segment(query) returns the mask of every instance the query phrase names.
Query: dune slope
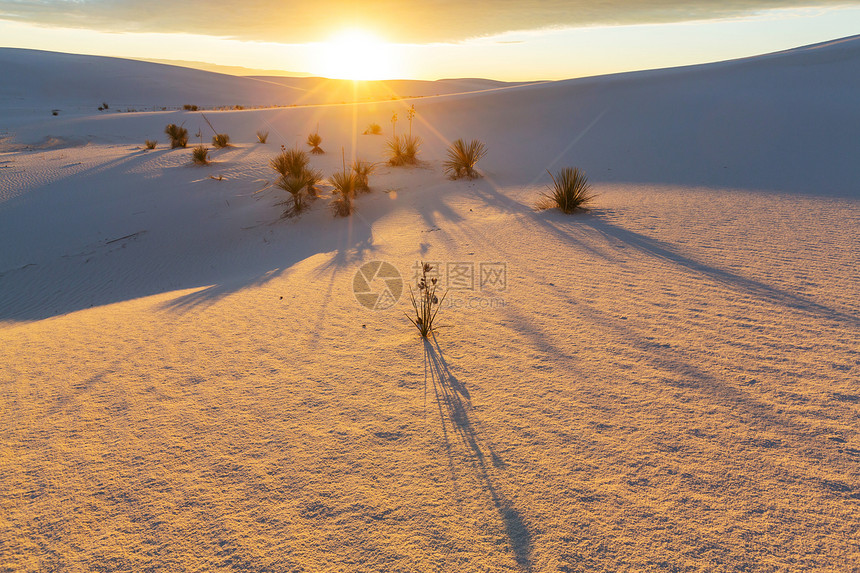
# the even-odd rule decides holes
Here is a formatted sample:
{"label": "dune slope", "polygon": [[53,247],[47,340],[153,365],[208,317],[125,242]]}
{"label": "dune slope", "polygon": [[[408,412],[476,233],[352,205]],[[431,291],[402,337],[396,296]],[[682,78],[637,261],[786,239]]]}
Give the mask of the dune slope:
{"label": "dune slope", "polygon": [[[76,570],[415,571],[852,571],[860,560],[860,200],[856,137],[860,42],[856,39],[720,64],[401,101],[205,113],[234,143],[204,168],[190,164],[190,149],[167,150],[161,133],[166,123],[183,123],[207,144],[213,134],[199,112],[86,113],[34,118],[0,116],[5,139],[0,167],[0,571]],[[424,140],[419,167],[380,166],[350,219],[334,219],[328,207],[330,187],[300,219],[283,220],[269,159],[319,128],[326,154],[311,161],[328,175],[353,157],[383,162],[386,137],[360,135],[370,122],[405,133],[407,106],[418,110],[411,129]],[[437,337],[424,343],[402,313],[410,309],[404,293],[392,307],[370,311],[354,297],[357,271],[372,261],[389,261],[409,285],[418,261],[431,261],[447,294]],[[593,211],[571,217],[532,209],[552,170],[569,164],[586,168],[599,195]],[[479,136],[489,147],[479,180],[450,182],[441,169],[448,141]],[[155,151],[140,148],[145,137],[161,140]],[[255,142],[258,129],[271,131],[268,145]]]}

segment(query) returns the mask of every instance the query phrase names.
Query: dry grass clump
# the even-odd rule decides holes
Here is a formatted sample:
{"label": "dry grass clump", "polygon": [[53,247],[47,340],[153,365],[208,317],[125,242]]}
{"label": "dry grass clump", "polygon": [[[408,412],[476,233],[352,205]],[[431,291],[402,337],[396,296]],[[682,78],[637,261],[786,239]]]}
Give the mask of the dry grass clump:
{"label": "dry grass clump", "polygon": [[418,162],[417,156],[421,143],[420,137],[408,135],[395,136],[387,142],[387,152],[389,156],[389,164],[394,166],[413,165]]}
{"label": "dry grass clump", "polygon": [[270,161],[271,167],[281,175],[274,185],[290,193],[290,198],[278,204],[287,206],[282,214],[283,218],[298,216],[309,206],[307,200],[316,197],[316,187],[322,176],[320,172],[310,168],[308,154],[299,148],[287,149],[281,145],[281,153]]}
{"label": "dry grass clump", "polygon": [[334,187],[335,197],[332,201],[331,206],[335,216],[349,216],[354,210],[353,200],[355,195],[357,178],[354,171],[344,169],[343,171],[337,172],[329,178],[329,183]]}
{"label": "dry grass clump", "polygon": [[308,136],[307,140],[307,144],[312,148],[311,151],[312,154],[324,154],[325,152],[321,149],[320,145],[322,140],[320,135],[317,133],[313,133]]}
{"label": "dry grass clump", "polygon": [[258,130],[256,133],[259,143],[264,144],[266,144],[269,133],[268,131]]}
{"label": "dry grass clump", "polygon": [[363,134],[366,135],[382,135],[382,129],[379,124],[374,122],[370,124]]}
{"label": "dry grass clump", "polygon": [[229,144],[230,138],[228,134],[217,133],[212,139],[213,146],[216,148],[226,148]]}
{"label": "dry grass clump", "polygon": [[149,139],[145,140],[145,149],[150,150],[151,150],[155,149],[157,145],[157,141],[155,140],[147,140]]}
{"label": "dry grass clump", "polygon": [[434,331],[434,323],[436,315],[447,293],[440,299],[436,296],[437,282],[437,278],[433,277],[428,280],[427,274],[434,268],[428,263],[422,263],[422,277],[418,284],[418,295],[417,300],[410,284],[410,295],[415,317],[413,317],[407,314],[407,317],[419,331],[422,338],[427,338],[429,334]]}
{"label": "dry grass clump", "polygon": [[548,192],[544,194],[537,204],[537,209],[544,209],[557,208],[566,214],[571,214],[579,210],[588,211],[587,205],[592,202],[595,196],[591,191],[590,185],[584,172],[578,168],[562,168],[555,176],[550,173],[553,183]]}
{"label": "dry grass clump", "polygon": [[451,179],[467,178],[472,179],[480,176],[474,169],[477,162],[486,155],[487,150],[485,144],[477,139],[473,140],[467,144],[462,139],[458,139],[449,146],[447,151],[448,155],[448,159],[443,164],[446,172]]}
{"label": "dry grass clump", "polygon": [[183,148],[187,147],[188,139],[188,130],[180,125],[180,126],[173,124],[168,124],[165,129],[165,132],[168,136],[170,140],[172,149],[177,148]]}
{"label": "dry grass clump", "polygon": [[270,164],[273,169],[283,176],[291,174],[298,177],[303,171],[308,169],[310,161],[306,152],[297,148],[286,149],[282,144],[280,154],[274,158],[270,160]]}
{"label": "dry grass clump", "polygon": [[370,191],[369,184],[369,176],[376,170],[376,164],[358,159],[355,159],[351,165],[351,170],[355,177],[355,191],[357,192],[366,193]]}
{"label": "dry grass clump", "polygon": [[280,177],[274,185],[286,191],[290,194],[290,198],[277,204],[286,206],[281,218],[286,218],[298,216],[309,207],[308,201],[316,195],[310,191],[319,179],[315,172],[310,172],[298,177],[290,174]]}
{"label": "dry grass clump", "polygon": [[208,148],[201,144],[193,148],[192,159],[195,164],[200,165],[206,165],[210,162],[208,156]]}

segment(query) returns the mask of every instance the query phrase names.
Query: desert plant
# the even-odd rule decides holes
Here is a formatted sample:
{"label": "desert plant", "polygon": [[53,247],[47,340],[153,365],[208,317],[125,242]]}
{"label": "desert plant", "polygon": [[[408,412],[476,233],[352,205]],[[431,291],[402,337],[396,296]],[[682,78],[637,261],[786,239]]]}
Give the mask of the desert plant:
{"label": "desert plant", "polygon": [[188,139],[188,130],[181,126],[178,126],[174,124],[168,124],[165,129],[165,132],[171,140],[171,148],[183,148],[187,147]]}
{"label": "desert plant", "polygon": [[351,169],[355,177],[355,192],[370,192],[369,183],[369,176],[376,170],[376,165],[369,162],[358,159],[355,159],[351,165]]}
{"label": "desert plant", "polygon": [[486,155],[486,147],[484,143],[478,140],[473,140],[467,144],[462,139],[458,139],[449,146],[447,151],[448,155],[448,159],[443,164],[446,172],[451,179],[456,179],[466,177],[470,179],[481,176],[474,169],[477,162]]}
{"label": "desert plant", "polygon": [[283,176],[292,175],[298,178],[303,171],[307,170],[309,165],[309,159],[307,153],[300,149],[296,148],[286,149],[282,144],[281,149],[281,153],[270,161],[271,167]]}
{"label": "desert plant", "polygon": [[279,205],[287,205],[282,215],[283,218],[298,216],[307,208],[307,203],[305,200],[307,197],[307,182],[305,178],[295,176],[288,174],[280,177],[275,185],[291,194],[290,199],[279,203]]}
{"label": "desert plant", "polygon": [[382,135],[382,129],[380,125],[374,122],[370,124],[366,130],[365,129],[364,135]]}
{"label": "desert plant", "polygon": [[418,136],[412,137],[405,134],[400,136],[396,136],[387,142],[387,150],[389,157],[389,164],[394,166],[413,165],[417,163],[417,154],[421,144],[421,140]]}
{"label": "desert plant", "polygon": [[217,133],[212,139],[213,146],[216,148],[224,148],[228,146],[230,138],[228,134]]}
{"label": "desert plant", "polygon": [[428,278],[427,274],[434,269],[429,263],[422,263],[422,276],[418,284],[418,293],[417,300],[410,284],[410,296],[415,316],[414,318],[407,313],[407,317],[419,331],[422,338],[427,338],[434,330],[434,323],[436,315],[447,293],[447,291],[440,300],[436,295],[437,283],[437,277]]}
{"label": "desert plant", "polygon": [[549,192],[543,195],[537,206],[540,209],[557,208],[568,215],[580,210],[588,210],[587,206],[596,197],[592,192],[585,173],[578,168],[567,167],[558,172],[555,176],[548,172],[554,184],[549,188]]}
{"label": "desert plant", "polygon": [[157,141],[155,140],[145,140],[145,147],[147,150],[151,150],[155,149],[157,145]]}
{"label": "desert plant", "polygon": [[208,148],[201,144],[193,148],[192,155],[192,159],[195,164],[200,165],[206,165],[209,163],[208,152]]}
{"label": "desert plant", "polygon": [[349,170],[344,169],[343,171],[337,172],[329,178],[329,183],[333,186],[336,195],[331,204],[333,212],[337,216],[349,216],[353,210],[353,201],[356,189],[356,176],[354,172]]}
{"label": "desert plant", "polygon": [[312,148],[311,151],[312,154],[321,154],[326,153],[320,148],[320,144],[322,140],[320,135],[317,133],[313,133],[308,136],[307,140],[307,144]]}
{"label": "desert plant", "polygon": [[412,135],[412,122],[414,117],[416,113],[414,104],[412,104],[407,112],[407,116],[409,124],[409,136],[411,139]]}
{"label": "desert plant", "polygon": [[269,133],[268,131],[259,130],[256,133],[259,142],[263,144],[266,144]]}

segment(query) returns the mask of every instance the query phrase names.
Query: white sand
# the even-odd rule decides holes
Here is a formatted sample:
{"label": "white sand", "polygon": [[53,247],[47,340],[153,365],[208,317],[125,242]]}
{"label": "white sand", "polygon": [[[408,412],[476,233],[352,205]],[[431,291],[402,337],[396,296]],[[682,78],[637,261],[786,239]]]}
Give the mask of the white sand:
{"label": "white sand", "polygon": [[[190,150],[168,150],[162,130],[171,121],[212,137],[199,112],[115,113],[116,106],[179,106],[218,90],[230,96],[210,105],[265,104],[246,80],[161,66],[146,69],[146,89],[139,83],[144,64],[0,50],[0,74],[36,56],[94,89],[51,93],[23,67],[24,104],[0,88],[0,460],[0,571],[194,570],[301,571],[860,571],[860,187],[860,38],[830,44],[729,63],[378,103],[204,112],[234,143],[205,168],[190,165]],[[390,133],[389,117],[397,110],[399,132],[408,129],[404,109],[414,103],[418,113],[412,129],[425,140],[420,168],[380,168],[350,219],[334,219],[322,197],[302,219],[282,221],[272,180],[269,158],[319,128],[327,154],[312,159],[327,175],[340,168],[342,154],[382,161],[385,137],[360,135],[373,120]],[[416,260],[506,264],[507,290],[450,291],[436,341],[424,344],[406,319],[406,298],[389,310],[367,311],[352,296],[353,278],[361,263],[388,260],[408,276]],[[531,209],[553,170],[570,164],[585,168],[600,195],[593,212],[572,217]],[[442,173],[446,144],[459,136],[487,142],[482,180],[452,183]],[[141,98],[111,101],[110,113],[95,111],[107,86]],[[269,144],[256,143],[255,130],[270,129]],[[464,81],[462,92],[497,87]],[[146,138],[161,141],[154,152],[141,149]]]}

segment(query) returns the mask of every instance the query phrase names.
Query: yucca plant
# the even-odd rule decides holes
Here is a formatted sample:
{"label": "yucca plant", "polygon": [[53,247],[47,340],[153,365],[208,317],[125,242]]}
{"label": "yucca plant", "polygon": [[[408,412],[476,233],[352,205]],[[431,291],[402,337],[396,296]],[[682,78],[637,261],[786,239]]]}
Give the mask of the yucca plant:
{"label": "yucca plant", "polygon": [[422,263],[422,276],[418,284],[418,294],[417,299],[410,285],[410,296],[415,316],[414,318],[407,313],[407,317],[418,330],[422,338],[427,338],[434,330],[434,324],[435,318],[447,292],[439,299],[436,294],[437,286],[437,277],[428,278],[428,274],[434,269],[429,263]]}
{"label": "yucca plant", "polygon": [[356,189],[356,175],[353,171],[345,170],[333,174],[329,179],[329,183],[334,187],[335,197],[332,201],[331,205],[335,216],[348,216],[354,211],[353,201]]}
{"label": "yucca plant", "polygon": [[213,146],[216,148],[226,148],[229,144],[230,138],[228,134],[217,133],[212,139]]}
{"label": "yucca plant", "polygon": [[370,191],[369,184],[369,176],[376,170],[376,164],[357,159],[352,162],[351,169],[355,177],[355,191],[365,193]]}
{"label": "yucca plant", "polygon": [[281,176],[275,184],[278,187],[290,193],[290,198],[277,204],[282,205],[287,205],[282,215],[283,218],[298,216],[309,206],[305,200],[307,196],[307,179],[302,177],[297,177],[290,174]]}
{"label": "yucca plant", "polygon": [[206,165],[209,163],[208,154],[208,148],[201,144],[193,148],[192,159],[195,164],[200,165]]}
{"label": "yucca plant", "polygon": [[548,172],[553,182],[548,193],[544,194],[538,204],[539,209],[557,208],[566,214],[571,214],[579,210],[588,210],[587,205],[592,202],[595,196],[592,192],[586,175],[582,169],[567,167],[558,172],[555,176]]}
{"label": "yucca plant", "polygon": [[322,142],[321,136],[317,133],[313,133],[308,136],[307,140],[307,144],[312,148],[311,151],[312,154],[322,154],[326,153],[320,148],[321,140]]}
{"label": "yucca plant", "polygon": [[269,133],[268,131],[258,130],[256,133],[259,143],[264,144],[266,144]]}
{"label": "yucca plant", "polygon": [[448,159],[443,164],[446,172],[451,179],[458,179],[464,177],[471,179],[481,176],[474,169],[477,162],[486,155],[487,150],[485,144],[477,139],[473,140],[467,144],[462,139],[458,139],[449,146],[447,151],[448,155]]}
{"label": "yucca plant", "polygon": [[180,126],[173,124],[168,124],[165,129],[165,132],[168,136],[171,142],[171,148],[183,148],[187,147],[188,139],[188,130],[180,125]]}
{"label": "yucca plant", "polygon": [[303,171],[307,170],[310,161],[306,152],[297,148],[286,149],[282,144],[280,154],[274,158],[270,160],[271,167],[283,176],[292,175],[298,178]]}
{"label": "yucca plant", "polygon": [[368,128],[364,132],[365,135],[382,135],[382,129],[379,124],[374,122],[374,123],[369,124]]}
{"label": "yucca plant", "polygon": [[387,152],[389,156],[389,164],[394,166],[413,165],[417,163],[417,154],[421,144],[421,140],[418,136],[401,135],[395,136],[387,142]]}
{"label": "yucca plant", "polygon": [[157,141],[155,140],[145,140],[145,147],[147,150],[151,150],[155,149],[157,145]]}

